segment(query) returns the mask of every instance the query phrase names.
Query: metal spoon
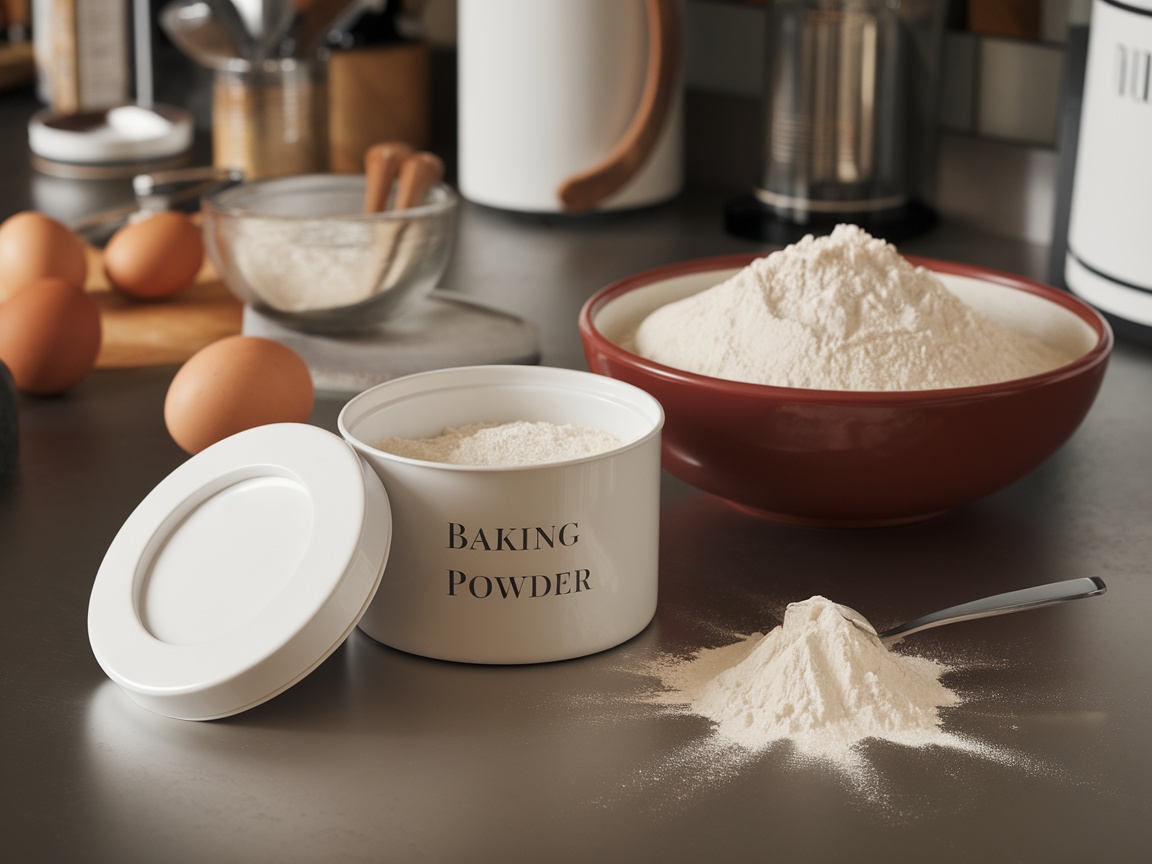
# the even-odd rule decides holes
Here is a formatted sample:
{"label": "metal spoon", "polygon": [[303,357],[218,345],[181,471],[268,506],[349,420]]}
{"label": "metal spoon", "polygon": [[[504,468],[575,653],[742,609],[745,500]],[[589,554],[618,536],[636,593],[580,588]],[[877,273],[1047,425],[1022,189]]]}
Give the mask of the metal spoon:
{"label": "metal spoon", "polygon": [[1102,579],[1095,577],[1087,577],[1046,584],[1000,594],[947,608],[896,626],[876,634],[876,630],[860,625],[863,619],[847,615],[848,620],[865,631],[877,636],[885,645],[890,645],[906,636],[931,628],[960,621],[970,620],[1048,606],[1067,601],[1101,595],[1108,589]]}
{"label": "metal spoon", "polygon": [[218,17],[217,12],[218,7],[203,0],[174,0],[161,10],[159,18],[160,26],[176,46],[186,55],[205,67],[214,69],[229,68],[248,65],[246,54],[250,47],[246,31],[239,31]]}
{"label": "metal spoon", "polygon": [[294,0],[262,0],[260,7],[260,33],[254,37],[254,61],[259,62],[280,53],[281,45],[288,36],[296,19],[296,6]]}

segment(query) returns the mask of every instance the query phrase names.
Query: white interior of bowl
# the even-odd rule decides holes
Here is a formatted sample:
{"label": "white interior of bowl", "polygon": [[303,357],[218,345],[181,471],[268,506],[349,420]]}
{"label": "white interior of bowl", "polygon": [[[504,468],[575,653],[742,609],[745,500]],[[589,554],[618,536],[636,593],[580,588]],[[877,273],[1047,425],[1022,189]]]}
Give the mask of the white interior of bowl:
{"label": "white interior of bowl", "polygon": [[[1080,358],[1098,343],[1098,336],[1091,326],[1075,313],[1043,297],[981,278],[941,273],[935,273],[946,287],[971,306],[995,321],[1016,331],[1033,335],[1048,344],[1068,348],[1068,353]],[[631,351],[631,335],[646,316],[660,307],[700,292],[723,282],[739,270],[736,268],[692,273],[661,280],[627,292],[604,305],[595,316],[594,325],[609,341]]]}
{"label": "white interior of bowl", "polygon": [[343,435],[369,447],[385,437],[425,438],[437,436],[446,428],[479,423],[542,422],[598,428],[615,436],[626,446],[660,429],[664,416],[656,400],[631,385],[587,373],[546,367],[465,367],[415,375],[382,384],[356,397],[345,406],[338,421]]}
{"label": "white interior of bowl", "polygon": [[1074,312],[1043,297],[996,283],[974,277],[937,273],[947,288],[967,303],[993,320],[1016,331],[1032,335],[1049,345],[1065,348],[1077,358],[1084,355],[1098,343],[1099,337],[1090,325]]}

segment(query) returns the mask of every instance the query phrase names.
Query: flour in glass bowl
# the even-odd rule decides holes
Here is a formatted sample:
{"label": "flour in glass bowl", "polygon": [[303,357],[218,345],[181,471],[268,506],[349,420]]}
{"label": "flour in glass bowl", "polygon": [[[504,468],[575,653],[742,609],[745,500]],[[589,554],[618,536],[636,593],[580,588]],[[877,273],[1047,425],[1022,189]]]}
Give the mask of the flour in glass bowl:
{"label": "flour in glass bowl", "polygon": [[641,322],[627,347],[647,358],[678,369],[727,380],[796,388],[850,391],[904,391],[964,387],[1017,379],[1053,369],[1073,360],[1078,352],[1063,350],[994,322],[953,294],[933,272],[906,261],[893,246],[852,225],[838,225],[828,237],[809,237],[757,260],[721,284],[655,310]]}

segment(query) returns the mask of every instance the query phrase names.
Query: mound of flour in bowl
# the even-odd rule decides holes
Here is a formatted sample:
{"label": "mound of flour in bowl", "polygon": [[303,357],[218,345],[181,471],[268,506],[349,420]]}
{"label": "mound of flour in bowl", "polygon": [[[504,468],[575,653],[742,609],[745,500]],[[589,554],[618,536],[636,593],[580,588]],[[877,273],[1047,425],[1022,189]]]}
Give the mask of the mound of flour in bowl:
{"label": "mound of flour in bowl", "polygon": [[671,367],[727,380],[799,388],[831,390],[894,391],[964,387],[1021,378],[1058,367],[1076,357],[988,319],[950,292],[934,274],[907,261],[889,244],[852,225],[838,225],[828,237],[810,237],[755,261],[726,281],[700,293],[659,308],[641,322],[629,347],[643,356]]}
{"label": "mound of flour in bowl", "polygon": [[938,680],[947,668],[933,660],[891,652],[881,644],[870,624],[852,610],[818,596],[788,606],[782,624],[765,635],[757,633],[731,645],[702,651],[687,661],[668,665],[657,671],[666,689],[657,699],[665,704],[684,705],[693,713],[714,721],[718,737],[754,751],[788,738],[800,754],[836,762],[852,761],[854,744],[868,738],[882,739],[913,747],[932,745],[956,746],[956,739],[941,728],[940,708],[959,704],[961,699]]}

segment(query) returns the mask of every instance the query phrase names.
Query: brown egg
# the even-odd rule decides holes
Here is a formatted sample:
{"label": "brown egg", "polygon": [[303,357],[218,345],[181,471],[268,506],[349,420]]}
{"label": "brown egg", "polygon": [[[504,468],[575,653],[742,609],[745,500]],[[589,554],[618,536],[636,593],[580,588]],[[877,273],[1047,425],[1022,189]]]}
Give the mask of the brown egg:
{"label": "brown egg", "polygon": [[92,298],[62,278],[44,278],[31,281],[14,293],[0,308],[0,358],[9,368],[17,387],[24,392],[43,395],[63,392],[84,378],[94,367],[101,343],[101,323],[98,309]]}
{"label": "brown egg", "polygon": [[34,211],[24,211],[11,216],[0,225],[0,303],[32,280],[45,277],[54,277],[62,279],[78,289],[84,286],[87,275],[87,252],[83,241],[73,232],[58,221]]}
{"label": "brown egg", "polygon": [[193,455],[216,442],[246,429],[275,422],[304,422],[310,416],[314,402],[314,391],[308,367],[294,351],[280,343],[259,337],[233,336],[216,341],[197,352],[176,373],[167,392],[164,408],[165,423],[173,439],[185,451]]}
{"label": "brown egg", "polygon": [[125,294],[138,299],[156,299],[170,296],[186,288],[193,283],[203,263],[204,251],[202,231],[186,214],[175,211],[163,211],[126,224],[113,235],[104,249],[104,271],[112,286]]}

